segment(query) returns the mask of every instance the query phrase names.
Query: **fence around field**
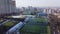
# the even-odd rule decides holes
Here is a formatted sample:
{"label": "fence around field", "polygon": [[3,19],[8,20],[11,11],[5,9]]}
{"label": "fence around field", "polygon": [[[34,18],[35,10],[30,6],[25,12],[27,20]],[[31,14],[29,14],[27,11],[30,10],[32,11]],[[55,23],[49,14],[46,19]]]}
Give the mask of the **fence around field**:
{"label": "fence around field", "polygon": [[20,33],[23,34],[50,34],[50,30],[48,26],[48,22],[47,19],[43,18],[31,18],[29,22],[26,24],[25,25],[21,30],[20,28]]}

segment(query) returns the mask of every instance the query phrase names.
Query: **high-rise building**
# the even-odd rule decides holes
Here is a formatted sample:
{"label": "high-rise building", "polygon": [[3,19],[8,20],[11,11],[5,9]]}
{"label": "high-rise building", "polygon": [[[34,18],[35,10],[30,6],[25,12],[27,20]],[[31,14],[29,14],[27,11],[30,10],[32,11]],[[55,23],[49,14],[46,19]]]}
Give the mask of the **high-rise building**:
{"label": "high-rise building", "polygon": [[15,0],[0,0],[0,15],[2,16],[13,15],[17,12],[16,11]]}

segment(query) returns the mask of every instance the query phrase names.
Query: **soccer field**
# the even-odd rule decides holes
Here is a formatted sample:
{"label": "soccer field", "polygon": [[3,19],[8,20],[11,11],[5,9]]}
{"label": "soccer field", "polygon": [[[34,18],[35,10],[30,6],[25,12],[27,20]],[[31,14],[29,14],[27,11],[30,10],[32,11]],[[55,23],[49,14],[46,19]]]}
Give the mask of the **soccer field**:
{"label": "soccer field", "polygon": [[25,25],[20,31],[21,34],[50,34],[50,31],[48,27],[48,23],[46,19],[44,18],[31,18],[33,19],[29,19],[31,20],[26,24]]}

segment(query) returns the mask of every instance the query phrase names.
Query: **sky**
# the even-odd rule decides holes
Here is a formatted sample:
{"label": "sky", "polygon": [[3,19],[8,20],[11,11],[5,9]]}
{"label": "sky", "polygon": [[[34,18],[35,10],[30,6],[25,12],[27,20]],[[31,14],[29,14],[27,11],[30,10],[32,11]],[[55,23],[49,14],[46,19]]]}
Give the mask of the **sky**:
{"label": "sky", "polygon": [[60,7],[60,0],[16,0],[16,7],[25,7],[29,6],[38,7]]}

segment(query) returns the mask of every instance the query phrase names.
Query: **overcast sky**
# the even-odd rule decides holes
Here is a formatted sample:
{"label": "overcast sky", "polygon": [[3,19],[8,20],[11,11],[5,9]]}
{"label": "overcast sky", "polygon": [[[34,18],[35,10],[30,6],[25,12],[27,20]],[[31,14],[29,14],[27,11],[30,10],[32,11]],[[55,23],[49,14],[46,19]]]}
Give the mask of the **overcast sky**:
{"label": "overcast sky", "polygon": [[38,7],[60,7],[60,0],[16,0],[16,6],[19,7],[25,7],[29,6]]}

